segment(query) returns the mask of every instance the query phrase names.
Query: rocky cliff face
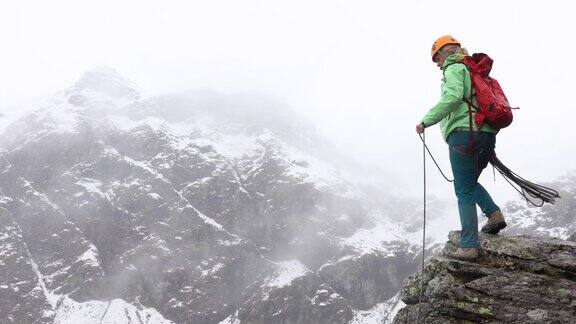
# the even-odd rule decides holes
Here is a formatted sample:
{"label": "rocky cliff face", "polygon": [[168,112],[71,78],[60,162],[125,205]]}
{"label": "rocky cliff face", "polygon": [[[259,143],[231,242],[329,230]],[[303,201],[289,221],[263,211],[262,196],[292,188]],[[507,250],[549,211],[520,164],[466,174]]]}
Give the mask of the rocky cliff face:
{"label": "rocky cliff face", "polygon": [[[483,253],[476,263],[456,260],[440,256],[432,257],[423,272],[407,279],[402,288],[402,299],[408,306],[400,310],[393,323],[415,323],[420,308],[420,318],[423,323],[491,323],[498,322],[521,323],[576,323],[576,242],[557,239],[521,236],[485,235],[481,239]],[[452,232],[442,253],[449,253],[455,250],[459,241],[459,232]],[[423,281],[422,303],[419,303],[421,278]]]}
{"label": "rocky cliff face", "polygon": [[[385,310],[378,319],[384,319],[403,278],[415,271],[419,248],[410,238],[420,236],[409,228],[412,222],[397,222],[353,184],[336,164],[345,162],[314,131],[271,100],[198,91],[142,98],[135,85],[106,68],[87,73],[77,84],[53,97],[47,104],[7,127],[0,142],[0,323],[59,323],[98,322],[191,323],[246,322],[302,323],[319,322],[344,323],[355,321],[360,323],[370,309]],[[380,195],[379,200],[387,204],[394,198]]]}

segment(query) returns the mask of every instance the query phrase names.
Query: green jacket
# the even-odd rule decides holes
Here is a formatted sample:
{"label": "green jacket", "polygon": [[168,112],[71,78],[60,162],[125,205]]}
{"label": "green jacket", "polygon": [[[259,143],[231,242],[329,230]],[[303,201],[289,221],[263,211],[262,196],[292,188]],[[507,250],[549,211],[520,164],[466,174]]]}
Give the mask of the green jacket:
{"label": "green jacket", "polygon": [[[458,63],[462,58],[463,54],[453,54],[446,59],[443,66],[444,76],[443,80],[441,97],[438,103],[430,109],[421,121],[427,127],[431,126],[439,122],[443,138],[447,142],[448,137],[454,130],[469,130],[469,119],[468,106],[463,100],[463,98],[470,98],[472,90],[470,74],[464,64]],[[485,123],[480,130],[494,133],[498,132]],[[473,131],[478,130],[473,119]],[[477,106],[476,98],[473,98],[473,103]],[[472,119],[476,114],[472,109]]]}

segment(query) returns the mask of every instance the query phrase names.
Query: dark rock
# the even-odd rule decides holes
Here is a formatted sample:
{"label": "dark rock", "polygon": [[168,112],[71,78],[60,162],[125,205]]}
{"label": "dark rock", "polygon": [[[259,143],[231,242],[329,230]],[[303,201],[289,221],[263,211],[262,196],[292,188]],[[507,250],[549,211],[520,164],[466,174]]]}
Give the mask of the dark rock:
{"label": "dark rock", "polygon": [[[432,258],[423,273],[412,276],[403,283],[401,299],[407,304],[394,319],[394,323],[414,323],[420,308],[420,318],[427,323],[508,322],[537,323],[541,322],[572,323],[576,321],[576,244],[562,240],[521,236],[483,235],[481,239],[482,251],[481,257],[475,262],[461,261],[440,256]],[[446,244],[444,252],[448,253],[456,249],[460,233],[450,232],[450,241]],[[419,303],[421,279],[423,283],[422,303]]]}
{"label": "dark rock", "polygon": [[244,323],[258,323],[262,322],[271,323],[292,323],[296,324],[313,323],[348,323],[353,317],[352,309],[347,300],[338,294],[329,286],[321,282],[318,277],[310,273],[293,280],[290,284],[280,288],[262,288],[240,308],[238,318]]}
{"label": "dark rock", "polygon": [[411,247],[406,244],[398,243],[397,250],[393,255],[383,255],[380,253],[367,254],[354,258],[345,259],[334,264],[330,264],[323,267],[319,272],[323,281],[330,284],[335,289],[349,300],[353,307],[358,309],[365,310],[380,302],[387,300],[394,296],[400,287],[400,280],[407,277],[416,267],[418,261],[414,254],[410,254]]}
{"label": "dark rock", "polygon": [[24,241],[18,224],[13,221],[13,215],[7,210],[0,207],[0,300],[0,323],[52,323],[55,314],[38,277],[36,265],[30,262],[29,252]]}

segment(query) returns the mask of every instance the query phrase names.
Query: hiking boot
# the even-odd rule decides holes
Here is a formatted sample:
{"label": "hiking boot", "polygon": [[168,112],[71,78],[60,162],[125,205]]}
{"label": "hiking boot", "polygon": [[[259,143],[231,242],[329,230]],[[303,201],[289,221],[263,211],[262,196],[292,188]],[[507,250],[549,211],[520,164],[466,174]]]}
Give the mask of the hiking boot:
{"label": "hiking boot", "polygon": [[507,225],[502,214],[500,210],[493,212],[492,214],[488,216],[489,219],[487,223],[482,227],[481,232],[484,233],[492,234],[496,234],[502,229],[506,227]]}
{"label": "hiking boot", "polygon": [[477,248],[464,248],[460,247],[453,253],[448,255],[449,257],[460,260],[467,261],[473,261],[477,259],[479,255],[479,249]]}

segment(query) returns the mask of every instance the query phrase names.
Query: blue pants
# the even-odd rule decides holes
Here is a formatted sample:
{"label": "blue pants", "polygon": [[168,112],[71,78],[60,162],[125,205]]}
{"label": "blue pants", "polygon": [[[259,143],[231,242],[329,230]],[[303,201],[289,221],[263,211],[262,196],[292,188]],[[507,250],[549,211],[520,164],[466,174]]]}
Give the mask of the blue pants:
{"label": "blue pants", "polygon": [[481,184],[477,181],[482,171],[487,165],[494,153],[495,144],[496,138],[495,134],[487,132],[473,132],[474,145],[470,148],[469,131],[455,131],[448,136],[450,162],[454,177],[454,187],[458,202],[458,207],[462,231],[461,235],[460,246],[464,248],[468,248],[479,247],[478,232],[478,221],[476,205],[480,206],[482,212],[487,216],[500,209],[494,202],[488,193]]}

